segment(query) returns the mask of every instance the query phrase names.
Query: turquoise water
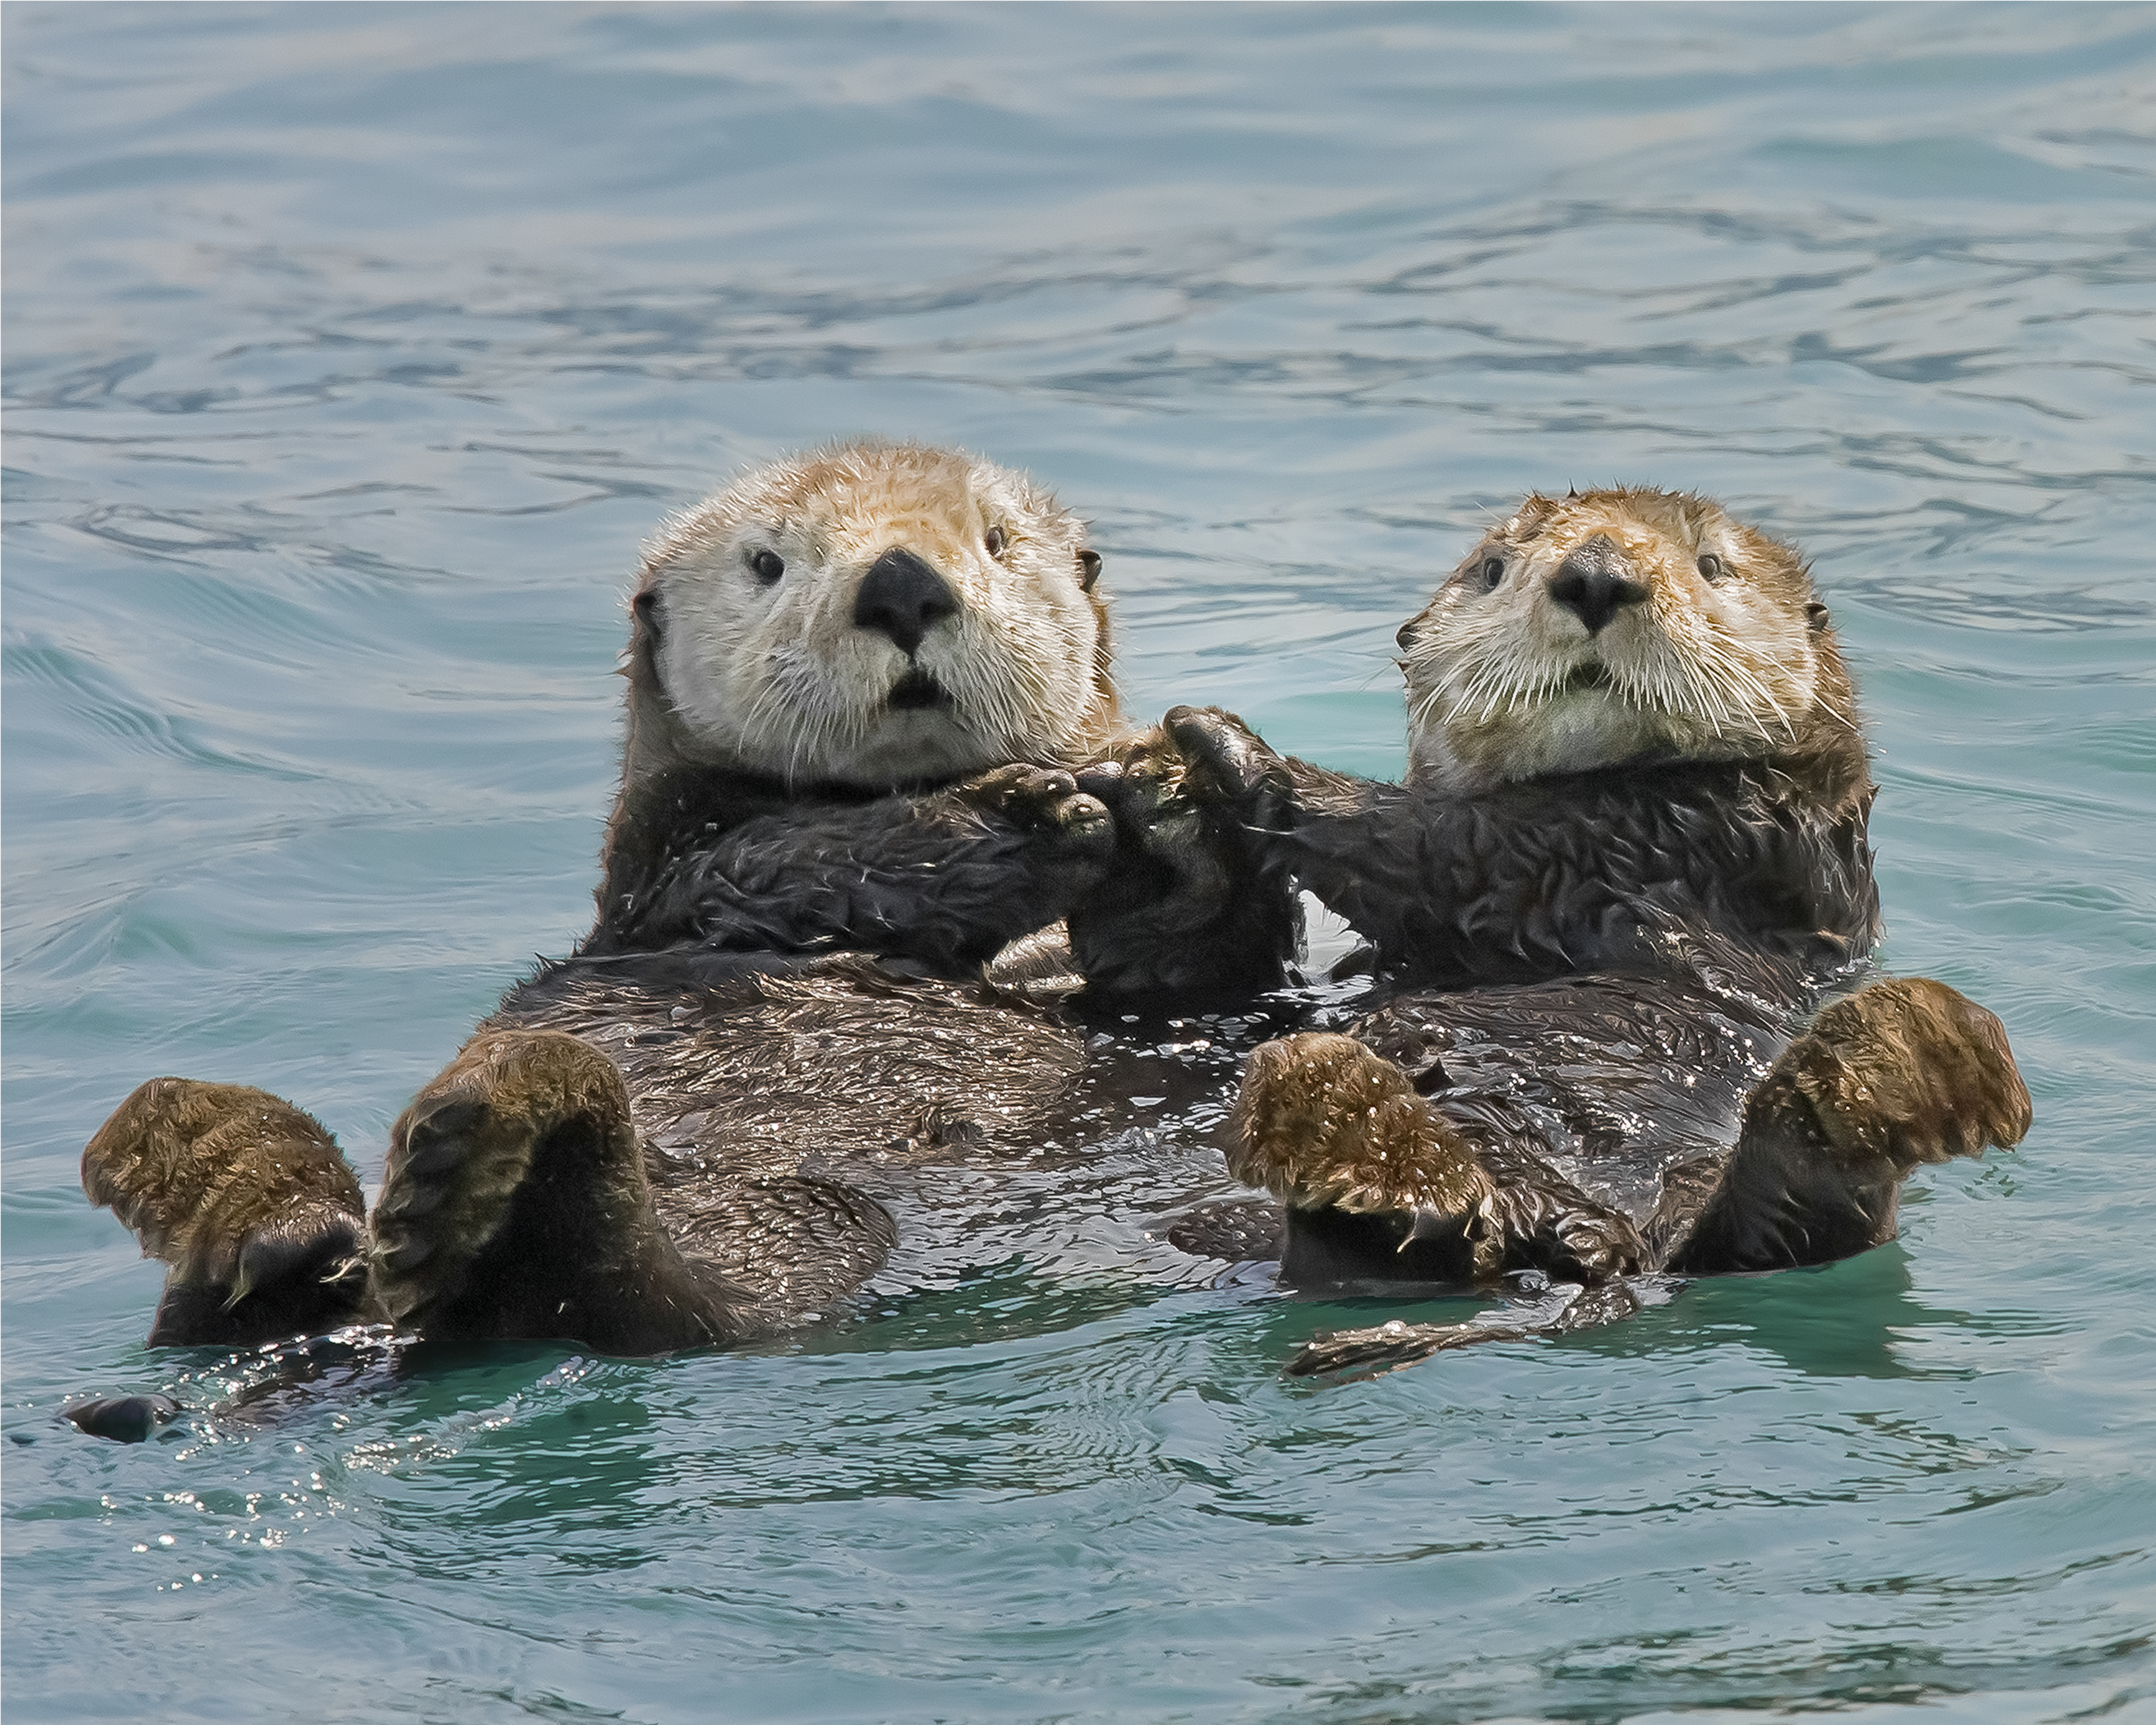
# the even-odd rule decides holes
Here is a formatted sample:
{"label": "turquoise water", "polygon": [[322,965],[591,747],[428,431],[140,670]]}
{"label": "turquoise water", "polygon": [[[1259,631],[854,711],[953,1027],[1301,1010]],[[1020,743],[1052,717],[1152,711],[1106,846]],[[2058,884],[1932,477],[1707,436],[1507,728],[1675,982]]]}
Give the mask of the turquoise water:
{"label": "turquoise water", "polygon": [[[1983,1721],[2156,1718],[2156,1333],[2148,1240],[2156,1226],[2156,729],[2151,341],[2156,325],[2156,12],[2146,8],[753,10],[11,6],[6,13],[5,1661],[8,1717],[1359,1721],[1929,1716]],[[746,459],[863,429],[961,443],[1033,469],[1098,524],[1132,707],[1224,701],[1286,747],[1369,773],[1401,762],[1391,634],[1496,507],[1527,487],[1616,479],[1706,489],[1806,546],[1863,679],[1883,788],[1875,819],[1893,966],[1947,978],[2005,1018],[2038,1106],[2022,1150],[1920,1173],[1899,1244],[1825,1271],[1698,1285],[1633,1322],[1559,1343],[1491,1346],[1366,1384],[1311,1390],[1278,1375],[1301,1338],[1370,1312],[1178,1281],[1141,1251],[1127,1207],[1044,1259],[1006,1255],[797,1351],[629,1363],[521,1348],[352,1383],[262,1425],[199,1417],[137,1448],[81,1439],[55,1413],[77,1395],[162,1387],[200,1404],[249,1364],[140,1347],[161,1276],[75,1184],[81,1143],[135,1081],[165,1070],[265,1084],[320,1113],[372,1181],[388,1122],[523,963],[582,931],[613,769],[621,595],[643,533]]]}

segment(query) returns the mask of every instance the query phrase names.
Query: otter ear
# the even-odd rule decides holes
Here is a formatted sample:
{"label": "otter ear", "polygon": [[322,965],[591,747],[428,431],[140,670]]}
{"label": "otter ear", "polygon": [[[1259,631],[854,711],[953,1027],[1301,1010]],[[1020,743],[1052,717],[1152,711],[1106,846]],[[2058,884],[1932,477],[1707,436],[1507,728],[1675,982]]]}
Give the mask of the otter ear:
{"label": "otter ear", "polygon": [[1822,603],[1815,600],[1808,603],[1805,608],[1810,630],[1815,633],[1824,631],[1829,625],[1830,617],[1828,608]]}
{"label": "otter ear", "polygon": [[1567,497],[1568,501],[1577,500],[1579,495],[1575,485],[1568,485]]}
{"label": "otter ear", "polygon": [[1100,553],[1089,548],[1081,548],[1075,554],[1079,583],[1082,592],[1091,593],[1098,579],[1102,561]]}
{"label": "otter ear", "polygon": [[637,622],[644,628],[656,634],[660,629],[659,596],[655,588],[645,588],[637,592],[632,598],[631,608]]}

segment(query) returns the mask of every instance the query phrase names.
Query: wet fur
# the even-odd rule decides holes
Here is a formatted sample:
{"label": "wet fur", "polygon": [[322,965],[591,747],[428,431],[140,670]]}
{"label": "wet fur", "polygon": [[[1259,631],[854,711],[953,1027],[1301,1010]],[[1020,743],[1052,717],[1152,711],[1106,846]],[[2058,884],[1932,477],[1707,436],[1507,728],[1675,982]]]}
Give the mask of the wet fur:
{"label": "wet fur", "polygon": [[[1299,1283],[1481,1283],[1523,1270],[1594,1285],[1643,1270],[1703,1274],[1829,1261],[1892,1238],[1898,1183],[1917,1163],[2019,1141],[2030,1105],[1997,1020],[1942,984],[1919,979],[1859,984],[1880,923],[1866,827],[1872,793],[1848,673],[1796,553],[1697,497],[1619,491],[1527,501],[1401,634],[1411,716],[1409,782],[1384,786],[1275,759],[1223,716],[1181,711],[1168,723],[1187,754],[1245,761],[1244,798],[1268,855],[1363,934],[1387,1003],[1337,1036],[1300,1035],[1258,1051],[1245,1082],[1232,1172],[1284,1199],[1283,1271]],[[1551,583],[1583,545],[1643,593],[1594,631],[1551,599]],[[1368,1345],[1389,1359],[1404,1346],[1394,1337]],[[1321,1353],[1327,1370],[1363,1358]]]}
{"label": "wet fur", "polygon": [[166,1261],[169,1273],[149,1338],[151,1346],[186,1341],[242,1346],[312,1324],[335,1324],[367,1310],[365,1207],[360,1184],[325,1128],[311,1117],[259,1089],[166,1077],[148,1081],[129,1096],[85,1148],[80,1172],[86,1194],[137,1233],[144,1254]]}
{"label": "wet fur", "polygon": [[[397,1122],[365,1255],[369,1274],[321,1288],[247,1313],[259,1335],[377,1313],[433,1337],[563,1337],[627,1354],[738,1341],[816,1319],[876,1270],[896,1234],[874,1192],[892,1168],[1003,1158],[1037,1137],[1084,1065],[1082,1029],[982,979],[982,965],[1008,942],[1066,921],[1063,954],[1104,988],[1238,991],[1276,983],[1296,943],[1295,901],[1252,860],[1235,822],[1197,805],[1152,763],[1175,755],[1161,734],[1124,732],[1108,678],[1106,619],[1080,523],[1023,477],[951,452],[870,443],[764,469],[669,526],[651,549],[633,607],[623,786],[607,831],[594,927],[574,953],[524,981]],[[116,1201],[184,1293],[239,1240],[228,1214],[259,1231],[311,1216],[311,1197],[281,1194],[280,1158],[304,1137],[320,1178],[342,1176],[356,1234],[357,1185],[318,1126],[263,1093],[161,1080],[106,1124],[85,1165],[93,1201]],[[910,650],[855,619],[855,593],[894,546],[931,563],[962,602]],[[187,1235],[162,1220],[197,1185],[239,1195]],[[923,668],[950,698],[928,708],[889,705],[891,692]],[[245,1339],[203,1325],[161,1322],[159,1341]],[[265,1104],[282,1124],[274,1142],[248,1124]],[[765,581],[752,560],[783,552],[786,573]]]}

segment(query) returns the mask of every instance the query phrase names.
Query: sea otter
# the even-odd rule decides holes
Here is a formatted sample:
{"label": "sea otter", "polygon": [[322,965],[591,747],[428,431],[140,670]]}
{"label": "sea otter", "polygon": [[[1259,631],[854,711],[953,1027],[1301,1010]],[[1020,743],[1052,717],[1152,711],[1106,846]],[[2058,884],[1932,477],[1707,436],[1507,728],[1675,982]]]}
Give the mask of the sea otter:
{"label": "sea otter", "polygon": [[[594,926],[572,954],[521,982],[397,1122],[371,1224],[351,1170],[317,1122],[262,1091],[160,1078],[131,1095],[85,1151],[83,1183],[171,1267],[151,1342],[239,1343],[369,1317],[431,1337],[564,1338],[625,1355],[738,1341],[807,1321],[858,1286],[891,1251],[897,1230],[878,1195],[940,1163],[994,1160],[1043,1137],[1086,1066],[1086,1027],[1021,986],[1049,958],[1118,996],[1242,994],[1279,981],[1297,939],[1296,902],[1197,777],[1117,715],[1097,557],[1076,517],[1023,475],[964,454],[907,444],[851,443],[761,469],[667,525],[650,547],[632,603],[623,783],[606,834]],[[1023,937],[1026,959],[984,980],[983,964]]]}
{"label": "sea otter", "polygon": [[[2030,1105],[1996,1019],[1938,982],[1865,979],[1880,922],[1866,824],[1874,794],[1851,679],[1799,554],[1701,496],[1622,489],[1527,500],[1480,543],[1399,636],[1408,684],[1410,771],[1404,785],[1377,784],[1272,756],[1227,715],[1178,709],[1167,726],[1185,756],[1244,788],[1245,820],[1270,866],[1288,871],[1363,935],[1383,1001],[1340,1034],[1306,1032],[1258,1048],[1243,1081],[1230,1172],[1281,1200],[1282,1277],[1302,1287],[1371,1283],[1486,1284],[1522,1271],[1602,1290],[1552,1321],[1558,1328],[1630,1309],[1620,1279],[1640,1270],[1691,1276],[1830,1262],[1893,1237],[1899,1184],[1916,1164],[2019,1142]],[[1409,1357],[1514,1329],[1392,1326],[1312,1349],[1302,1370]],[[1217,1223],[1199,1214],[1183,1237],[1202,1250]]]}

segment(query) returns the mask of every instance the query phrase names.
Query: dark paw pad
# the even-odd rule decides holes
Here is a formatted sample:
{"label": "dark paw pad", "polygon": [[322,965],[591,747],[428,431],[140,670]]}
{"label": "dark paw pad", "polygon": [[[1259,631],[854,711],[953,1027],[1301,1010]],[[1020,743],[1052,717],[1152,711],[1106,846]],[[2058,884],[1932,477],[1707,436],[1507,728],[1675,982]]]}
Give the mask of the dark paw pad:
{"label": "dark paw pad", "polygon": [[1070,772],[1019,763],[1000,768],[972,782],[966,788],[967,797],[982,809],[1005,819],[1024,832],[1061,839],[1081,850],[1105,849],[1112,844],[1114,824],[1107,807],[1096,797],[1083,790]]}
{"label": "dark paw pad", "polygon": [[[618,1071],[600,1051],[565,1034],[548,1031],[498,1031],[478,1036],[410,1106],[393,1127],[382,1192],[372,1221],[375,1288],[393,1322],[407,1322],[458,1291],[471,1261],[494,1242],[509,1216],[512,1202],[547,1145],[573,1141],[604,1148],[575,1173],[587,1182],[599,1178],[610,1158],[636,1156],[625,1091]],[[593,1195],[565,1189],[559,1201],[570,1204]]]}
{"label": "dark paw pad", "polygon": [[1235,716],[1219,709],[1178,706],[1166,714],[1163,726],[1181,757],[1188,792],[1201,800],[1233,804],[1250,824],[1273,826],[1286,810],[1291,793],[1286,768],[1279,756]]}

